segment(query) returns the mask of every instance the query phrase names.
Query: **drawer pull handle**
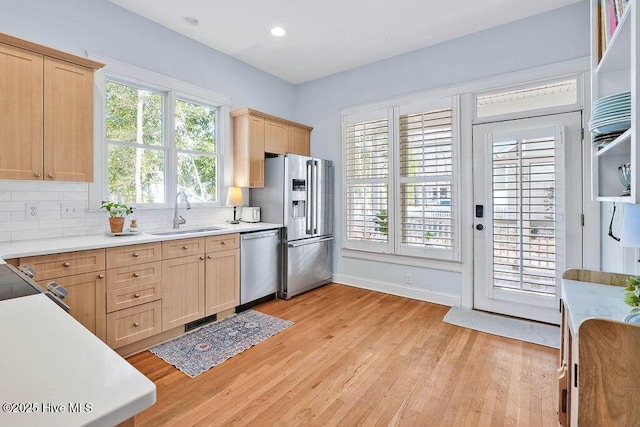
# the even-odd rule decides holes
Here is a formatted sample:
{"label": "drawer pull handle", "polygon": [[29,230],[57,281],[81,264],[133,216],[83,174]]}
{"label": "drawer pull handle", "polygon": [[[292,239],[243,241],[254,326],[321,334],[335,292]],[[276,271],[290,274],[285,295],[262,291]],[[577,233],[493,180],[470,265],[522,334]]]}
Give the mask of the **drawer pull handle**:
{"label": "drawer pull handle", "polygon": [[55,176],[53,173],[48,173],[48,177],[52,179],[56,177]]}
{"label": "drawer pull handle", "polygon": [[133,253],[134,258],[135,257],[139,257],[139,253],[138,252],[134,252],[136,253]]}
{"label": "drawer pull handle", "polygon": [[140,273],[136,272],[132,274],[134,275],[133,276],[137,278],[138,277],[140,276]]}
{"label": "drawer pull handle", "polygon": [[213,257],[210,255],[207,256],[208,259],[212,259]]}
{"label": "drawer pull handle", "polygon": [[204,260],[206,258],[204,256],[200,256],[200,260]]}
{"label": "drawer pull handle", "polygon": [[104,274],[99,274],[98,277],[99,279],[103,279],[105,277]]}
{"label": "drawer pull handle", "polygon": [[182,247],[185,251],[186,250],[188,249],[188,246],[186,245]]}
{"label": "drawer pull handle", "polygon": [[68,262],[64,262],[63,265],[66,269],[67,268],[71,266],[72,265]]}
{"label": "drawer pull handle", "polygon": [[225,241],[221,241],[221,245],[226,245],[226,242]]}
{"label": "drawer pull handle", "polygon": [[138,327],[140,326],[140,323],[138,322],[136,322],[132,325],[137,328]]}
{"label": "drawer pull handle", "polygon": [[34,177],[38,178],[42,175],[38,172],[35,172],[34,175]]}
{"label": "drawer pull handle", "polygon": [[136,298],[140,298],[141,294],[140,296],[140,293],[135,293],[133,296]]}

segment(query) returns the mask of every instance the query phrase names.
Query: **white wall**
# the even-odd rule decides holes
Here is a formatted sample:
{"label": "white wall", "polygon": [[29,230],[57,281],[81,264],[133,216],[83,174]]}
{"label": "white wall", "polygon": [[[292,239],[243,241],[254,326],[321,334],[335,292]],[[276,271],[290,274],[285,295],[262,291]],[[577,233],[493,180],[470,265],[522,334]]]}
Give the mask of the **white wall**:
{"label": "white wall", "polygon": [[[340,246],[342,235],[342,175],[340,110],[345,107],[391,98],[406,94],[457,84],[582,57],[589,56],[589,4],[585,1],[571,6],[396,57],[297,86],[295,119],[313,126],[311,151],[312,155],[333,160],[336,166],[336,202],[335,206],[336,242],[334,253],[334,275],[337,281],[409,296],[418,296],[447,304],[459,300],[462,276],[460,272],[438,270],[422,267],[411,267],[383,262],[373,262],[343,256]],[[462,140],[462,151],[468,153],[471,149],[470,140]],[[405,285],[406,272],[413,275],[413,285]],[[471,232],[462,231],[463,245],[471,238]],[[461,180],[471,180],[470,171],[463,170]]]}
{"label": "white wall", "polygon": [[[93,52],[231,96],[233,109],[249,107],[287,118],[293,118],[295,89],[293,85],[143,18],[105,0],[0,0],[0,32],[84,57],[87,51]],[[85,209],[88,204],[88,184],[21,181],[0,181],[0,241],[17,240],[101,233],[106,229],[106,212],[83,212],[79,218],[65,219],[61,217],[61,202],[66,201],[79,201]],[[232,217],[232,209],[226,208],[195,208],[188,212],[181,211],[191,225],[223,221]],[[146,211],[138,210],[136,216],[144,229],[171,227],[173,209],[155,209]],[[26,220],[26,203],[38,203],[41,211],[40,220]]]}

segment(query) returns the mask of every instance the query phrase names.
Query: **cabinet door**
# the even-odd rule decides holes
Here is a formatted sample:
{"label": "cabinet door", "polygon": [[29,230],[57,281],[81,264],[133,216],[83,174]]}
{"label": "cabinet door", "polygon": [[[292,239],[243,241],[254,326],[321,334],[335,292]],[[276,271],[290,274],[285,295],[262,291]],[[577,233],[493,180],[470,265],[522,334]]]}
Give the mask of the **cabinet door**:
{"label": "cabinet door", "polygon": [[260,188],[264,187],[264,165],[265,137],[264,120],[263,118],[251,116],[249,122],[249,136],[250,140],[249,149],[249,179],[248,183],[250,188]]}
{"label": "cabinet door", "polygon": [[266,119],[265,120],[264,124],[265,134],[265,143],[264,151],[268,153],[279,154],[286,154],[288,147],[288,132],[287,125]]}
{"label": "cabinet door", "polygon": [[288,152],[293,154],[297,154],[306,156],[310,156],[310,131],[300,128],[289,126],[288,129]]}
{"label": "cabinet door", "polygon": [[204,255],[197,255],[162,261],[162,330],[166,331],[201,318],[205,316],[205,268]]}
{"label": "cabinet door", "polygon": [[161,332],[161,301],[156,301],[117,311],[108,315],[108,331],[107,344],[114,349],[140,340],[157,334]]}
{"label": "cabinet door", "polygon": [[44,109],[46,113],[44,121],[44,180],[87,182],[93,181],[93,70],[66,62],[45,57],[44,62]]}
{"label": "cabinet door", "polygon": [[0,179],[41,180],[43,171],[43,131],[42,127],[43,119],[43,56],[2,44],[0,45],[0,139],[2,146],[2,155],[0,155]]}
{"label": "cabinet door", "polygon": [[206,316],[211,315],[228,309],[235,308],[239,303],[239,249],[231,250],[208,253],[206,264]]}
{"label": "cabinet door", "polygon": [[46,284],[54,280],[68,290],[68,294],[64,301],[70,308],[70,314],[73,317],[90,331],[104,341],[106,340],[106,317],[105,284],[106,280],[104,271],[90,273],[50,279],[38,282],[41,286],[46,288]]}
{"label": "cabinet door", "polygon": [[50,279],[96,271],[100,271],[105,269],[105,249],[95,249],[83,251],[20,258],[20,264],[27,264],[33,267],[36,272],[35,279],[40,280]]}

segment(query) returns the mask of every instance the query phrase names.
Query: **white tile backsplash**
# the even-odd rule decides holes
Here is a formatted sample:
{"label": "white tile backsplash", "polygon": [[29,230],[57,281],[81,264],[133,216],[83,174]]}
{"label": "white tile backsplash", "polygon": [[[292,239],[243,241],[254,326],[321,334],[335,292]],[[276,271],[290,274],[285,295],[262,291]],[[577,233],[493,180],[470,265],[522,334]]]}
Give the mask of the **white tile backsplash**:
{"label": "white tile backsplash", "polygon": [[[108,232],[108,214],[103,210],[86,210],[88,206],[88,183],[12,181],[0,181],[0,242],[98,234]],[[195,207],[187,211],[181,203],[179,213],[188,221],[183,227],[222,224],[233,218],[233,208],[225,207]],[[164,209],[135,209],[134,214],[142,231],[172,228],[174,208]],[[61,203],[66,201],[83,202],[83,210],[80,216],[72,218],[61,218]],[[26,203],[38,203],[39,218],[35,220],[26,220]]]}

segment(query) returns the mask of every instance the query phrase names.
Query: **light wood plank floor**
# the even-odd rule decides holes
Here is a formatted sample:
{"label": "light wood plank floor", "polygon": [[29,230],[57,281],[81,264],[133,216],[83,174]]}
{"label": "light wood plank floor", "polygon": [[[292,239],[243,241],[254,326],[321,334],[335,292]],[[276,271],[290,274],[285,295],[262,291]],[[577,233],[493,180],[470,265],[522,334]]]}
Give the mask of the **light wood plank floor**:
{"label": "light wood plank floor", "polygon": [[203,426],[216,425],[293,426],[557,426],[555,411],[557,350],[465,329],[441,322],[448,307],[335,284],[331,284],[287,301],[275,300],[256,307],[259,311],[296,322],[294,326],[193,379],[146,351],[127,359],[157,385],[157,404],[135,417],[139,426]]}

